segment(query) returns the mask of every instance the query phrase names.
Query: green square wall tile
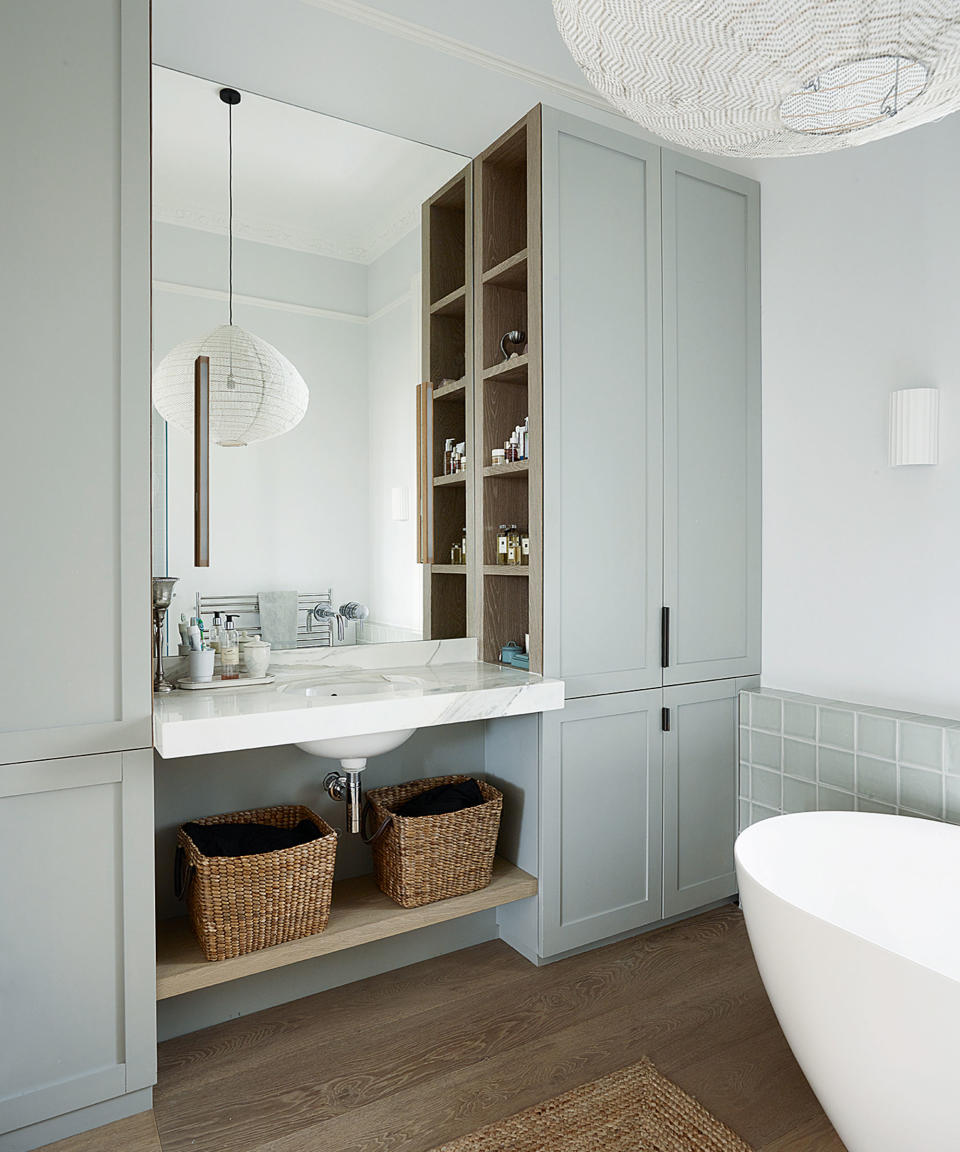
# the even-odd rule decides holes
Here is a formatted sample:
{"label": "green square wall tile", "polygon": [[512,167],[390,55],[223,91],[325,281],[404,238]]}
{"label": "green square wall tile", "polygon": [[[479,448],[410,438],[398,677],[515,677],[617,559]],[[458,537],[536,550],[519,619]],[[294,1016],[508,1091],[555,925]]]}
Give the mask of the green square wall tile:
{"label": "green square wall tile", "polygon": [[879,814],[894,815],[897,813],[896,807],[869,799],[862,797],[857,797],[857,811]]}
{"label": "green square wall tile", "polygon": [[751,734],[751,763],[779,771],[781,767],[781,736],[754,730]]}
{"label": "green square wall tile", "polygon": [[854,712],[822,707],[819,710],[819,743],[852,750],[854,747],[854,729],[855,725]]}
{"label": "green square wall tile", "polygon": [[817,811],[817,790],[815,784],[784,777],[783,782],[783,812],[790,813]]}
{"label": "green square wall tile", "polygon": [[908,767],[901,764],[899,771],[900,779],[900,807],[904,808],[939,819],[943,818],[943,777],[942,773]]}
{"label": "green square wall tile", "polygon": [[818,809],[824,811],[853,811],[855,804],[854,796],[830,787],[818,786]]}
{"label": "green square wall tile", "polygon": [[857,718],[857,750],[867,755],[893,761],[897,759],[897,735],[896,722],[893,718],[860,714]]}
{"label": "green square wall tile", "polygon": [[840,751],[829,748],[820,747],[819,752],[819,781],[852,792],[854,787],[854,756],[852,752]]}
{"label": "green square wall tile", "polygon": [[945,816],[947,821],[954,823],[960,823],[960,777],[947,776],[945,780]]}
{"label": "green square wall tile", "polygon": [[947,772],[960,775],[960,727],[950,727],[945,730],[945,763],[944,767]]}
{"label": "green square wall tile", "polygon": [[754,824],[762,820],[779,815],[778,811],[773,809],[767,808],[754,802],[751,806],[751,823]]}
{"label": "green square wall tile", "polygon": [[897,768],[894,762],[858,755],[856,759],[856,770],[857,774],[856,795],[896,807],[897,802]]}
{"label": "green square wall tile", "polygon": [[812,781],[816,781],[816,745],[785,737],[783,743],[783,771],[790,775]]}
{"label": "green square wall tile", "polygon": [[739,821],[738,830],[742,831],[750,825],[750,803],[742,798],[739,802]]}
{"label": "green square wall tile", "polygon": [[810,740],[816,740],[817,732],[817,710],[813,705],[792,701],[784,701],[783,710],[783,728],[784,734]]}
{"label": "green square wall tile", "polygon": [[752,729],[763,729],[780,733],[782,724],[781,702],[779,698],[757,694],[751,695],[750,725]]}
{"label": "green square wall tile", "polygon": [[900,724],[900,739],[899,762],[940,770],[942,765],[943,727],[929,726],[903,720]]}
{"label": "green square wall tile", "polygon": [[754,767],[751,771],[751,799],[753,803],[757,803],[779,810],[781,806],[781,784],[782,778],[780,774],[761,768]]}

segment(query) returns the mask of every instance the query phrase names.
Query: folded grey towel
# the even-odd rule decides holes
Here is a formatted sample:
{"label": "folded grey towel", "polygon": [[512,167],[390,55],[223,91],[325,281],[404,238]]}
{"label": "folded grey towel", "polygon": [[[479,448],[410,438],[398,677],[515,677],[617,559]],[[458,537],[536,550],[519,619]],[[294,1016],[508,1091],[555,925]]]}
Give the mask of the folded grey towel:
{"label": "folded grey towel", "polygon": [[271,644],[274,650],[295,648],[297,641],[298,609],[298,591],[268,591],[258,593],[260,620],[260,629],[263,639]]}

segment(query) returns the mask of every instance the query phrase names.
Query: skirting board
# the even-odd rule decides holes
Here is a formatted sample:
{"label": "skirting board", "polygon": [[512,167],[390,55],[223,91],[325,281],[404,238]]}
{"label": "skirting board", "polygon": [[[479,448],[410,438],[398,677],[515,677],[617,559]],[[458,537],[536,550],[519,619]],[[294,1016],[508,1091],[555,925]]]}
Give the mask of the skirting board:
{"label": "skirting board", "polygon": [[545,957],[540,956],[530,950],[526,944],[512,938],[510,933],[501,926],[500,938],[526,959],[537,966],[545,966],[561,960],[655,931],[731,903],[740,905],[737,895],[707,904],[690,912],[686,912],[631,930]]}
{"label": "skirting board", "polygon": [[[498,938],[495,908],[299,963],[159,1001],[157,1007],[158,1039],[162,1041],[300,998]],[[0,1143],[0,1152],[8,1151]]]}
{"label": "skirting board", "polygon": [[137,1091],[0,1135],[0,1152],[31,1152],[46,1145],[134,1115],[152,1109],[152,1087]]}

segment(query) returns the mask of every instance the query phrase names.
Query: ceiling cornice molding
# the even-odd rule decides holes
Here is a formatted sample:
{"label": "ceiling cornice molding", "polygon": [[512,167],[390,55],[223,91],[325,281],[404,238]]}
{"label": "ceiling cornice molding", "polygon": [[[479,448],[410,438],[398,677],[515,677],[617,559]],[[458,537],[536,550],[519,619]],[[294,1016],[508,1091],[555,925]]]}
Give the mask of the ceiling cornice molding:
{"label": "ceiling cornice molding", "polygon": [[[245,305],[324,319],[363,325],[368,324],[370,318],[363,315],[328,309],[324,309],[297,303],[247,295],[233,292],[233,305]],[[154,279],[152,283],[153,290],[173,294],[218,301],[226,303],[231,299],[227,291],[188,284],[158,280]]]}
{"label": "ceiling cornice molding", "polygon": [[354,0],[299,0],[305,5],[325,10],[342,17],[374,28],[378,30],[539,87],[550,89],[566,97],[616,115],[618,111],[605,99],[597,93],[522,65],[498,55],[435,31],[427,27],[385,12]]}
{"label": "ceiling cornice molding", "polygon": [[[366,245],[356,240],[334,241],[318,235],[266,223],[234,222],[234,238],[298,251],[317,256],[369,265],[416,227],[419,219],[419,209],[401,214]],[[226,237],[228,233],[226,214],[206,212],[200,209],[169,206],[153,201],[153,219],[158,222],[212,233]]]}

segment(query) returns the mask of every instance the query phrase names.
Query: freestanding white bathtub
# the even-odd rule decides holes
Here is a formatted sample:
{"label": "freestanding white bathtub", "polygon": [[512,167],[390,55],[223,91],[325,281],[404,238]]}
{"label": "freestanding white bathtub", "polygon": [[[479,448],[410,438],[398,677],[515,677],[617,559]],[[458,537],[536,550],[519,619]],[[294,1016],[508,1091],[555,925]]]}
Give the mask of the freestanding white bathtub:
{"label": "freestanding white bathtub", "polygon": [[751,944],[766,989],[789,1044],[817,1096],[849,1152],[956,1152],[960,1147],[960,827],[896,816],[831,812],[814,812],[771,818],[749,827],[737,838],[735,855],[741,901]]}

